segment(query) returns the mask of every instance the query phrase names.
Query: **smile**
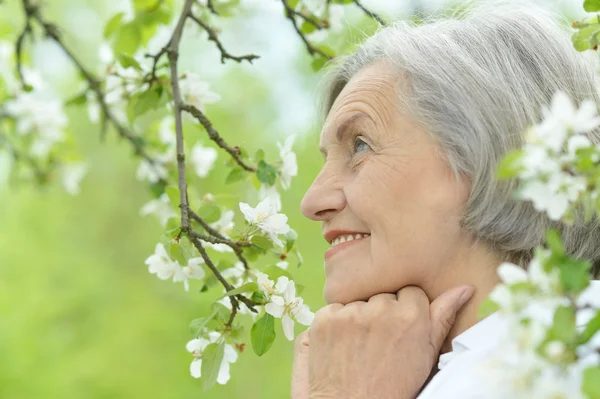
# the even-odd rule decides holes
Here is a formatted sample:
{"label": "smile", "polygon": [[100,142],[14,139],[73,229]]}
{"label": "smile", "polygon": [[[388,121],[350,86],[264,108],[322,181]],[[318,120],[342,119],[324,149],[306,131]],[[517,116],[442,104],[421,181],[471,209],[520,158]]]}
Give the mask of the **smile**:
{"label": "smile", "polygon": [[349,234],[347,235],[342,235],[335,238],[331,243],[332,246],[326,251],[324,256],[326,260],[337,253],[359,242],[364,240],[370,236],[370,234]]}

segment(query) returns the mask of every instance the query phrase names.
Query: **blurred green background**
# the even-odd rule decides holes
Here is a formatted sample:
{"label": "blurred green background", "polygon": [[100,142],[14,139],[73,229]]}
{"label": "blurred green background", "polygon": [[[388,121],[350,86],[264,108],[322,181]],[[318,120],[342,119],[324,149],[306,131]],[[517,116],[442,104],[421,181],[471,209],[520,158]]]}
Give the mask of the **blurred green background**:
{"label": "blurred green background", "polygon": [[[150,276],[144,263],[163,230],[154,217],[140,218],[138,209],[151,198],[144,184],[135,179],[137,164],[127,143],[116,139],[113,131],[101,143],[98,128],[88,122],[85,109],[69,108],[70,129],[76,133],[77,144],[90,168],[78,197],[72,197],[56,186],[7,185],[0,188],[0,398],[262,398],[288,398],[293,344],[284,339],[279,322],[276,326],[278,337],[272,349],[259,359],[248,345],[231,369],[231,381],[203,393],[200,382],[189,376],[190,355],[184,346],[191,337],[188,326],[190,320],[205,315],[218,290],[198,294],[195,284],[188,293],[179,285]],[[181,65],[203,74],[224,100],[207,108],[209,116],[229,143],[241,145],[251,151],[264,147],[268,159],[278,159],[275,142],[297,133],[296,150],[300,172],[289,191],[283,193],[283,209],[299,236],[298,244],[305,262],[298,270],[291,261],[291,273],[306,287],[302,295],[313,311],[324,305],[322,291],[324,280],[322,255],[326,248],[319,225],[303,218],[298,208],[302,197],[323,163],[317,149],[318,131],[315,114],[317,80],[302,44],[282,14],[261,9],[243,16],[248,21],[223,40],[233,53],[255,52],[264,56],[256,65],[220,65],[217,52],[203,39],[186,45]],[[63,27],[67,44],[81,54],[88,65],[94,65],[104,23],[124,4],[121,0],[108,1],[54,0],[43,2],[45,15]],[[32,53],[32,63],[50,72],[48,76],[64,93],[72,93],[79,87],[57,49],[50,47]],[[0,39],[13,40],[23,23],[19,1],[5,0],[0,9]],[[348,48],[373,27],[353,10],[344,31],[330,40],[336,48]],[[427,3],[388,1],[364,1],[378,10],[388,9],[405,18],[416,8],[428,9]],[[201,181],[199,192],[220,192],[224,175],[218,172]],[[224,188],[247,199],[248,185],[238,184]],[[272,4],[274,0],[253,1]],[[227,159],[219,154],[219,163]]]}

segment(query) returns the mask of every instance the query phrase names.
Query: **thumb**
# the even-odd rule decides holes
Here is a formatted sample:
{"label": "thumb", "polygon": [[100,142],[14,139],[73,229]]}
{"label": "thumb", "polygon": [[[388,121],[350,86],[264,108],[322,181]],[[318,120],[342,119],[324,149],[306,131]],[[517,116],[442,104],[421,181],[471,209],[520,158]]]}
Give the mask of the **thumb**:
{"label": "thumb", "polygon": [[438,353],[442,345],[455,321],[456,315],[461,308],[471,297],[474,291],[473,287],[468,285],[457,287],[445,292],[433,301],[430,306],[430,319],[432,326],[431,341]]}
{"label": "thumb", "polygon": [[303,332],[296,338],[294,346],[294,357],[292,370],[291,391],[291,399],[309,399],[309,339],[308,330]]}

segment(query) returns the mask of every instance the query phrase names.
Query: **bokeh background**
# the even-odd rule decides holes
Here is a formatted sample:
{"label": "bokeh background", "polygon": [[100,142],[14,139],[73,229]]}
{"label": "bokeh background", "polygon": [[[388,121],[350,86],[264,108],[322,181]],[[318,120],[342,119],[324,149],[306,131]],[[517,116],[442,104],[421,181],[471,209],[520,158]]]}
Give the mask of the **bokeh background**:
{"label": "bokeh background", "polygon": [[[70,129],[76,133],[78,147],[90,167],[79,196],[72,197],[53,184],[44,188],[0,182],[0,398],[14,399],[37,398],[224,398],[271,399],[288,397],[293,344],[285,340],[277,323],[278,338],[270,351],[259,359],[248,346],[231,369],[231,382],[206,392],[189,374],[190,356],[184,345],[191,337],[188,326],[191,319],[203,316],[220,291],[199,292],[195,286],[186,293],[179,284],[163,281],[148,273],[144,262],[163,231],[156,218],[139,216],[139,208],[151,198],[144,184],[134,179],[138,161],[132,156],[130,146],[111,133],[101,142],[98,127],[90,123],[84,108],[70,107]],[[278,0],[243,0],[239,15],[222,23],[222,40],[232,54],[255,52],[263,57],[252,65],[221,64],[215,48],[203,38],[188,38],[183,42],[181,69],[196,71],[223,97],[220,103],[207,106],[208,114],[228,142],[253,150],[264,147],[268,159],[277,159],[276,141],[283,141],[287,135],[297,134],[296,149],[300,171],[290,190],[283,193],[283,209],[299,236],[298,244],[305,262],[298,270],[291,261],[292,274],[306,287],[302,295],[314,311],[323,305],[323,252],[327,249],[318,225],[303,218],[298,208],[302,197],[323,163],[317,149],[319,128],[316,112],[319,76],[311,70],[311,60],[283,13]],[[48,0],[41,2],[48,19],[63,27],[65,41],[91,66],[96,65],[105,22],[118,11],[129,8],[129,0]],[[29,47],[31,63],[67,97],[80,88],[75,71],[56,46],[43,40]],[[364,5],[392,20],[411,17],[415,11],[442,13],[452,1],[364,0]],[[327,39],[333,48],[348,52],[375,28],[355,6],[347,6],[344,28]],[[0,40],[14,41],[24,22],[19,0],[4,0],[0,7]],[[222,185],[224,174],[217,171],[201,182],[199,192],[229,191],[245,199],[253,195],[247,184]],[[582,15],[582,0],[543,1],[572,18]],[[218,162],[224,163],[228,157],[220,153]]]}

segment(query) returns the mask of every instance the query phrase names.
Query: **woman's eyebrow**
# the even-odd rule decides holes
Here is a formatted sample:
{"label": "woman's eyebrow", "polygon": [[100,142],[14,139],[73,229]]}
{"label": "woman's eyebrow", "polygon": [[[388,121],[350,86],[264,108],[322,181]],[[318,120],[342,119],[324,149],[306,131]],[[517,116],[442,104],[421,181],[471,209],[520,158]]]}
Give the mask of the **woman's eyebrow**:
{"label": "woman's eyebrow", "polygon": [[[364,118],[373,119],[369,115],[363,112],[358,112],[347,119],[339,126],[336,133],[336,137],[339,142],[343,141],[345,136],[349,130],[349,128],[356,120]],[[327,151],[324,147],[320,147],[319,149],[322,154],[326,157]]]}

